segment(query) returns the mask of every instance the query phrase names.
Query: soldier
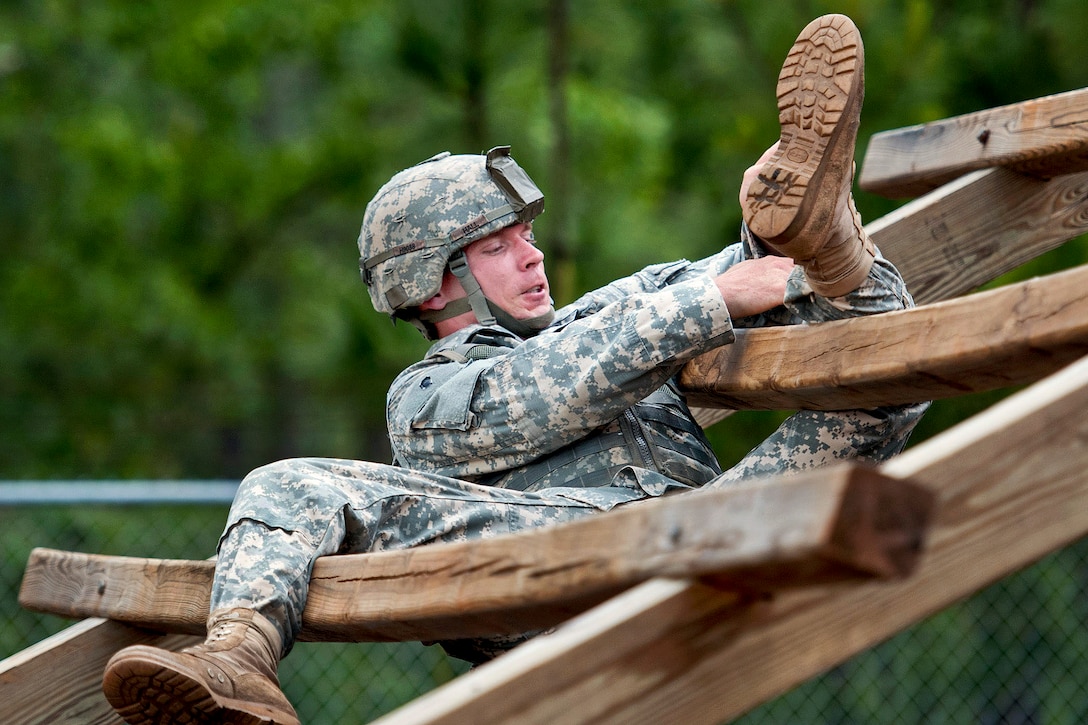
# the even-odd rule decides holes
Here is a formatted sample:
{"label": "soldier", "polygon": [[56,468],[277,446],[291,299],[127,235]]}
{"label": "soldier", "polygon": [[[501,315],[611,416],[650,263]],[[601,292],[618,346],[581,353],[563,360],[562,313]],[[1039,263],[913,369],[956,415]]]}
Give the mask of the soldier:
{"label": "soldier", "polygon": [[[387,423],[396,465],[317,459],[284,460],[253,471],[240,486],[219,546],[207,640],[178,654],[141,645],[121,650],[107,665],[102,686],[111,705],[130,723],[201,722],[298,723],[297,715],[279,687],[275,669],[297,638],[313,563],[321,555],[376,551],[492,536],[568,521],[639,500],[706,486],[725,486],[743,478],[801,470],[841,458],[882,460],[900,451],[925,405],[858,411],[797,413],[739,463],[724,473],[671,379],[694,356],[733,341],[734,327],[816,322],[899,309],[912,304],[900,275],[868,240],[851,200],[854,149],[863,91],[863,50],[856,27],[844,16],[826,16],[807,26],[788,56],[779,79],[780,139],[744,177],[741,194],[745,222],[740,241],[703,260],[655,265],[604,287],[555,312],[531,222],[543,209],[543,195],[503,146],[483,155],[439,155],[395,175],[367,205],[359,241],[362,274],[377,310],[409,322],[435,342],[424,359],[399,375],[389,390]],[[443,643],[451,653],[474,662],[484,661],[520,640],[501,638]]]}

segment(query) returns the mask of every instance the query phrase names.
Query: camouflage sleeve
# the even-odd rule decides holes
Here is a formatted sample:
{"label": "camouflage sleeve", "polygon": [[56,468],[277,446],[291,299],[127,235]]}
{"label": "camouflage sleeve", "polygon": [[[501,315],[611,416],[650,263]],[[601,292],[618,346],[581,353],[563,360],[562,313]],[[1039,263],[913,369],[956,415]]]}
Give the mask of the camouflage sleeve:
{"label": "camouflage sleeve", "polygon": [[[686,263],[662,274],[652,271],[611,291],[614,299],[590,314],[577,315],[493,358],[459,361],[435,354],[399,375],[389,393],[388,422],[391,442],[402,465],[459,478],[469,478],[522,465],[584,436],[586,432],[612,420],[625,409],[661,386],[695,355],[733,340],[732,324],[726,306],[711,277],[704,272],[688,275]],[[655,273],[662,288],[649,281]]]}

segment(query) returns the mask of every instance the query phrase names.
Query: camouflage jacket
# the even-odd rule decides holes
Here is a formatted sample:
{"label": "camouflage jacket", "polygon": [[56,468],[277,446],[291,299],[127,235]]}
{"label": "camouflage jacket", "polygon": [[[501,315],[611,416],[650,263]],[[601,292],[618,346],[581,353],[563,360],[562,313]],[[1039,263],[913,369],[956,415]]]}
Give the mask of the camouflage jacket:
{"label": "camouflage jacket", "polygon": [[[698,354],[734,340],[732,320],[712,277],[749,254],[739,243],[701,261],[655,265],[589,293],[558,311],[552,325],[526,341],[499,327],[470,326],[434,344],[423,359],[397,376],[388,393],[387,422],[396,462],[405,467],[476,482],[508,486],[512,473],[548,460],[545,471],[588,437],[604,440],[624,433],[624,422],[660,433],[656,443],[675,448],[694,447],[697,457],[711,459],[698,465],[718,466],[683,401],[669,383],[684,364]],[[626,464],[640,465],[697,486],[714,474],[681,470],[685,465],[654,465],[653,444],[648,457],[624,452],[623,446],[594,444],[599,463],[614,471]],[[578,485],[565,469],[532,482],[521,481],[511,487],[534,489],[558,485]],[[639,403],[637,422],[624,413]]]}

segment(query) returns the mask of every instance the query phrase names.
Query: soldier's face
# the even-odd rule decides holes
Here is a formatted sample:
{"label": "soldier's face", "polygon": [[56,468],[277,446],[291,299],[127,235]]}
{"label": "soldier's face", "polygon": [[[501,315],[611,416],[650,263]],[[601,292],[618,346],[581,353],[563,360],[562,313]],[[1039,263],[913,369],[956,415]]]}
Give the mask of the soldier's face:
{"label": "soldier's face", "polygon": [[486,297],[516,319],[530,319],[548,313],[553,306],[543,262],[544,256],[535,243],[530,223],[517,223],[481,239],[464,248],[469,267]]}

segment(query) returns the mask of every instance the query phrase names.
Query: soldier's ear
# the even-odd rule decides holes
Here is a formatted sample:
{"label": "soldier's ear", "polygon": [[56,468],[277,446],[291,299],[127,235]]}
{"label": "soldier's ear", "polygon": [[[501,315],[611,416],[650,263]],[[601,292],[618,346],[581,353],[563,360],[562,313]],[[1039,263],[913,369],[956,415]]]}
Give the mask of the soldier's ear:
{"label": "soldier's ear", "polygon": [[419,305],[419,309],[426,311],[441,310],[446,306],[447,302],[440,291],[439,293]]}

